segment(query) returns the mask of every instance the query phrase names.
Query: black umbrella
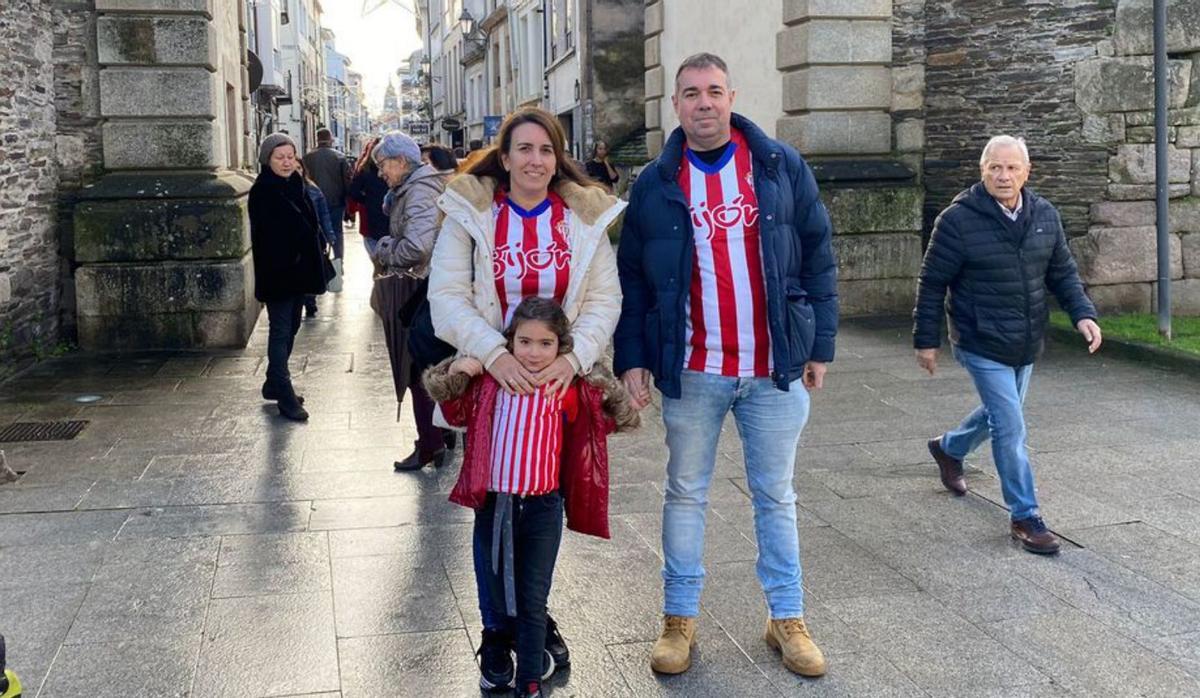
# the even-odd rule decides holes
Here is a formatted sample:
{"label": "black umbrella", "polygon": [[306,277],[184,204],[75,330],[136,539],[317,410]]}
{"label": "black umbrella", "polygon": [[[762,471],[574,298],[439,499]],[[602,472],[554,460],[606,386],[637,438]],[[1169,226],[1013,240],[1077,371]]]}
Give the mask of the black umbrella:
{"label": "black umbrella", "polygon": [[370,305],[380,317],[383,323],[385,342],[389,357],[397,402],[402,402],[409,382],[411,367],[411,359],[408,348],[408,335],[409,329],[401,320],[401,311],[413,297],[421,284],[421,280],[397,273],[376,275],[370,301]]}

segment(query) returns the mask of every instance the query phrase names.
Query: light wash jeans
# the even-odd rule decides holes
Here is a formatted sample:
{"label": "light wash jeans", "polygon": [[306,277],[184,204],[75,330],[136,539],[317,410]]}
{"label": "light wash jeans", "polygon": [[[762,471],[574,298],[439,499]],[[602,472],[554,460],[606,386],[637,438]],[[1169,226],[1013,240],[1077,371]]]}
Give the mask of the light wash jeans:
{"label": "light wash jeans", "polygon": [[971,376],[982,403],[963,420],[959,426],[941,436],[941,446],[945,454],[961,461],[990,435],[993,459],[999,475],[1004,499],[1014,521],[1038,515],[1038,507],[1032,470],[1026,447],[1026,427],[1023,412],[1023,403],[1026,396],[1033,368],[1032,364],[1016,367],[993,361],[955,346],[953,355]]}
{"label": "light wash jeans", "polygon": [[800,555],[796,519],[796,496],[792,481],[798,440],[809,414],[809,395],[799,379],[791,384],[789,391],[780,391],[770,378],[734,378],[684,370],[681,379],[681,399],[663,398],[663,411],[669,455],[663,513],[662,543],[664,558],[664,614],[691,617],[698,616],[704,577],[703,557],[708,493],[715,465],[718,440],[725,417],[732,410],[742,443],[746,473],[754,510],[755,531],[759,551],[756,568],[772,619],[793,618],[803,616]]}

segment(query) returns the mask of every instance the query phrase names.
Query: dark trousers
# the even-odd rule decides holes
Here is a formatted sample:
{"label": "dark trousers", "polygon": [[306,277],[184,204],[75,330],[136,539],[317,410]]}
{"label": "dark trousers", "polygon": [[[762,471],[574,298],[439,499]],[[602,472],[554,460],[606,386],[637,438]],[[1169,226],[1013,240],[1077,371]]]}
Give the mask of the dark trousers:
{"label": "dark trousers", "polygon": [[333,257],[337,259],[343,258],[344,248],[344,228],[343,217],[345,210],[345,205],[339,206],[329,206],[329,212],[334,234],[334,240],[332,241],[333,253]]}
{"label": "dark trousers", "polygon": [[[518,685],[533,681],[540,681],[544,666],[547,602],[561,539],[564,513],[562,499],[558,491],[546,495],[522,497],[512,496],[512,552],[516,615],[511,624],[515,629],[517,657],[516,679]],[[475,512],[475,536],[488,542],[487,589],[493,608],[506,610],[503,554],[499,566],[493,567],[490,559],[497,500],[496,494],[490,494],[484,507]]]}
{"label": "dark trousers", "polygon": [[291,388],[291,379],[288,361],[293,349],[295,336],[300,327],[304,300],[303,294],[286,299],[266,302],[269,326],[268,333],[268,347],[267,351],[268,363],[266,374],[267,382],[279,388]]}
{"label": "dark trousers", "polygon": [[414,364],[408,387],[412,400],[412,404],[418,437],[415,447],[420,456],[428,456],[444,448],[443,430],[433,425],[433,415],[435,407],[435,403],[424,389],[418,369]]}

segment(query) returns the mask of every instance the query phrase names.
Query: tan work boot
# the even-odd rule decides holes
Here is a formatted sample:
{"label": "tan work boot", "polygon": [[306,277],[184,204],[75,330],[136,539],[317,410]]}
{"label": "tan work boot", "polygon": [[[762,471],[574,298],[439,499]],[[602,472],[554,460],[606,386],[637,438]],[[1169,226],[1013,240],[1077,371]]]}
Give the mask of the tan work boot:
{"label": "tan work boot", "polygon": [[651,657],[651,667],[653,671],[664,674],[679,674],[689,670],[691,662],[691,648],[696,644],[696,619],[691,617],[665,615],[663,619],[663,629],[652,650]]}
{"label": "tan work boot", "polygon": [[773,648],[781,651],[784,665],[787,669],[802,676],[815,677],[824,675],[826,671],[826,663],[822,652],[812,640],[803,618],[787,618],[789,619],[768,620],[765,636],[766,642]]}

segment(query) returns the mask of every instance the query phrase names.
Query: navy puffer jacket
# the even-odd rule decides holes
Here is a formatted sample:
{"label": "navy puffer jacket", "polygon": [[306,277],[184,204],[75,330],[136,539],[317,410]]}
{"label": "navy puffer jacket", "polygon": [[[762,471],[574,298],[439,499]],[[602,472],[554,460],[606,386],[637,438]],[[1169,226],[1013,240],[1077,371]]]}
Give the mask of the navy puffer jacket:
{"label": "navy puffer jacket", "polygon": [[1009,220],[981,182],[958,195],[936,220],[920,274],[914,318],[914,347],[920,349],[940,347],[942,306],[948,316],[951,342],[962,349],[1006,365],[1021,366],[1033,363],[1042,350],[1049,309],[1047,290],[1053,293],[1074,324],[1097,315],[1094,305],[1088,297],[1067,244],[1059,213],[1049,202],[1027,188],[1022,190],[1023,204],[1017,221]]}
{"label": "navy puffer jacket", "polygon": [[[767,299],[767,312],[776,387],[785,391],[802,376],[806,361],[832,362],[838,321],[837,266],[832,246],[832,227],[810,168],[794,148],[769,137],[749,120],[735,113],[730,125],[742,133],[751,151],[755,191],[760,211],[759,220]],[[657,386],[666,397],[679,399],[685,352],[685,304],[691,284],[695,244],[688,203],[677,181],[685,140],[682,130],[676,127],[659,157],[647,166],[633,185],[617,256],[624,303],[614,338],[614,371],[619,375],[632,368],[649,368]]]}

